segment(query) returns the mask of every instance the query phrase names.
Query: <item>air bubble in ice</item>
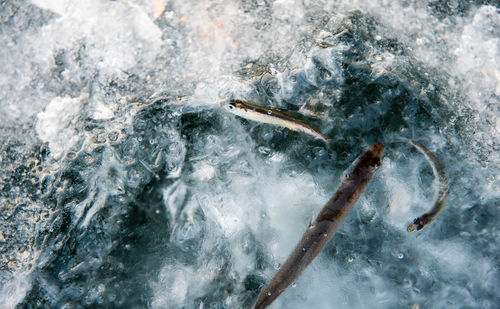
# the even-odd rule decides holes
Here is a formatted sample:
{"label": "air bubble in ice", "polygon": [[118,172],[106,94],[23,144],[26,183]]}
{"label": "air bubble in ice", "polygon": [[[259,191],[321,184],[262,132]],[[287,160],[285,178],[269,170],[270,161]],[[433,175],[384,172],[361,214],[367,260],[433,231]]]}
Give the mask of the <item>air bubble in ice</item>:
{"label": "air bubble in ice", "polygon": [[148,173],[148,171],[138,165],[131,167],[127,172],[127,184],[129,187],[136,188],[140,185],[149,182],[149,178],[147,177]]}
{"label": "air bubble in ice", "polygon": [[321,75],[321,78],[325,81],[330,81],[332,78],[332,74],[328,70],[324,70]]}
{"label": "air bubble in ice", "polygon": [[399,259],[403,259],[404,258],[404,254],[403,253],[396,250],[393,250],[391,253],[393,256]]}
{"label": "air bubble in ice", "polygon": [[100,133],[94,137],[93,142],[96,144],[101,144],[106,142],[106,137],[104,133]]}
{"label": "air bubble in ice", "polygon": [[267,156],[271,153],[271,149],[267,147],[263,146],[259,146],[258,149],[259,153],[261,153],[263,155]]}
{"label": "air bubble in ice", "polygon": [[108,139],[111,141],[116,141],[118,138],[118,134],[119,136],[118,132],[114,131],[110,132],[108,135]]}
{"label": "air bubble in ice", "polygon": [[92,154],[90,153],[85,153],[82,158],[85,163],[90,164],[94,162],[94,158]]}

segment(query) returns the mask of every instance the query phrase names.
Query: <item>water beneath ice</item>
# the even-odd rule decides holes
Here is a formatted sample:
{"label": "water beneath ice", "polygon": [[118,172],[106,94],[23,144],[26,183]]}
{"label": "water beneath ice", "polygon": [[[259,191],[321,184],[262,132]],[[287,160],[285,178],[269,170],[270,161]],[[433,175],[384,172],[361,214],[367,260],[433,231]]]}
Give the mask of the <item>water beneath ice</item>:
{"label": "water beneath ice", "polygon": [[[271,306],[277,308],[495,308],[500,304],[500,150],[500,10],[493,1],[272,1],[88,0],[4,0],[0,7],[0,308],[84,308],[89,307],[158,308],[249,308],[283,262],[319,211],[335,191],[355,158],[375,140],[387,146],[382,167],[336,234],[310,266]],[[233,97],[284,110],[318,128],[333,142],[331,153],[320,142],[303,134],[238,118],[220,109],[220,101]],[[419,140],[440,159],[450,181],[449,201],[436,221],[418,233],[406,233],[406,224],[429,207],[433,196],[433,174],[424,157],[408,145],[392,143],[398,136]]]}

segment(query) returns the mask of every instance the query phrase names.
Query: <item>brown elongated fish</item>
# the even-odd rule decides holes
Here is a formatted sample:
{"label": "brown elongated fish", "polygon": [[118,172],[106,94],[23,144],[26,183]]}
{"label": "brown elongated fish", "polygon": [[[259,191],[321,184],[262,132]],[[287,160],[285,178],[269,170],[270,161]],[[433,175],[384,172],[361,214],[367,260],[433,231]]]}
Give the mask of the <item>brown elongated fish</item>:
{"label": "brown elongated fish", "polygon": [[300,120],[277,110],[257,105],[239,100],[235,100],[227,100],[221,103],[221,106],[230,112],[238,116],[251,120],[285,127],[291,130],[302,132],[321,140],[328,146],[330,141],[316,129]]}
{"label": "brown elongated fish", "polygon": [[431,209],[423,214],[417,218],[411,223],[408,224],[407,229],[408,232],[412,232],[416,230],[420,230],[424,227],[431,223],[440,213],[443,209],[447,199],[448,189],[448,181],[446,177],[445,173],[439,161],[434,154],[429,151],[425,146],[418,142],[413,140],[404,140],[412,145],[422,153],[423,153],[430,165],[433,171],[434,176],[438,183],[438,187],[436,191],[434,199],[434,203]]}
{"label": "brown elongated fish", "polygon": [[340,187],[335,194],[323,208],[314,222],[307,230],[299,243],[287,260],[265,289],[263,289],[253,309],[266,308],[290,285],[294,282],[303,269],[307,267],[322,249],[348,214],[381,164],[381,159],[384,149],[382,144],[377,142],[359,156],[354,167],[351,172],[346,175]]}

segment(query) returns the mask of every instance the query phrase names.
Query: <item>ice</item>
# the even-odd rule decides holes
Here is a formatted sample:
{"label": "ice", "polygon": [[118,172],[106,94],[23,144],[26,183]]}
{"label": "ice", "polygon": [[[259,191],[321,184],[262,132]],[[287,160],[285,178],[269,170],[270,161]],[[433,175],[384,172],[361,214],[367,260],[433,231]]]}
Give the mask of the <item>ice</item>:
{"label": "ice", "polygon": [[[32,2],[39,7],[53,12],[59,15],[54,21],[41,29],[42,43],[45,47],[56,48],[68,48],[84,37],[92,48],[89,51],[89,58],[95,61],[99,69],[105,72],[116,72],[116,70],[125,70],[137,64],[140,60],[151,59],[159,49],[161,45],[161,32],[153,21],[139,5],[118,2],[96,1],[88,1],[80,3],[75,3],[71,1],[50,1],[38,0]],[[52,56],[52,51],[45,48],[44,54],[40,52],[39,57],[42,61]],[[127,15],[126,19],[119,18]],[[144,48],[144,52],[138,52]]]}
{"label": "ice", "polygon": [[[286,259],[319,211],[334,193],[355,158],[375,140],[387,146],[383,164],[343,224],[317,258],[271,308],[368,308],[432,308],[436,307],[493,308],[500,302],[498,259],[499,227],[499,115],[500,77],[499,56],[500,8],[480,1],[232,1],[94,0],[88,1],[10,0],[0,3],[0,220],[0,307],[62,307],[249,308]],[[244,120],[220,109],[220,101],[237,98],[283,110],[321,130],[332,142],[329,150],[321,142],[284,128]],[[433,172],[423,155],[409,145],[394,142],[399,137],[419,140],[439,158],[450,181],[449,200],[438,219],[418,233],[408,234],[405,225],[431,207],[435,189]]]}
{"label": "ice", "polygon": [[19,272],[6,277],[2,274],[1,280],[5,283],[0,289],[0,307],[5,308],[13,308],[23,300],[26,294],[31,287],[30,283],[29,283],[31,279],[29,275],[25,273]]}
{"label": "ice", "polygon": [[38,114],[38,121],[36,125],[37,134],[43,142],[47,142],[50,148],[50,152],[52,156],[57,159],[77,142],[77,138],[72,123],[75,122],[79,114],[83,98],[77,98],[63,97],[65,98],[56,97],[49,103],[44,111]]}

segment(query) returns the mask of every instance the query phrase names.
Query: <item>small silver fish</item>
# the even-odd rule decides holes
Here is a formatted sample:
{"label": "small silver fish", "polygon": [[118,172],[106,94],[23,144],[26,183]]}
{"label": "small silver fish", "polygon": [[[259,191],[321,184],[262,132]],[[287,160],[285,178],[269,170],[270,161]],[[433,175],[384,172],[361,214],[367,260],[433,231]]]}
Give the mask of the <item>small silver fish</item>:
{"label": "small silver fish", "polygon": [[285,127],[291,130],[302,132],[321,140],[329,147],[330,141],[316,129],[307,124],[302,121],[284,113],[270,108],[261,106],[238,100],[228,100],[221,103],[221,106],[228,111],[238,116],[251,120]]}
{"label": "small silver fish", "polygon": [[412,145],[421,152],[425,156],[431,167],[435,178],[438,182],[439,185],[435,194],[433,207],[428,211],[423,214],[417,218],[412,222],[408,224],[407,229],[408,232],[412,232],[416,230],[420,230],[424,227],[432,222],[440,213],[443,209],[447,199],[448,189],[448,181],[446,177],[445,173],[439,161],[435,156],[430,150],[420,143],[413,140],[401,139],[406,142]]}

